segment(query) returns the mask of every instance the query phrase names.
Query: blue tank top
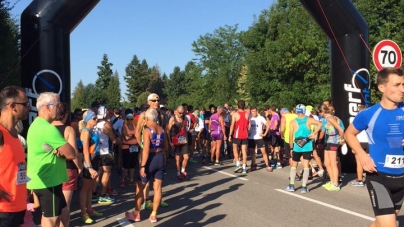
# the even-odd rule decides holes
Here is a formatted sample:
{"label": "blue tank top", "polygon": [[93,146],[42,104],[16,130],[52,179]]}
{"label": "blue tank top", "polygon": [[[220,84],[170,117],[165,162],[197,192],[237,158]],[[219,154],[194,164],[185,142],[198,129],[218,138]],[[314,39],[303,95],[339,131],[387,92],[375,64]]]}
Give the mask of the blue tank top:
{"label": "blue tank top", "polygon": [[164,129],[161,134],[157,135],[157,133],[152,130],[152,129],[148,127],[147,129],[151,132],[152,136],[150,144],[150,148],[153,149],[162,148],[164,144]]}
{"label": "blue tank top", "polygon": [[399,104],[398,108],[391,110],[385,109],[378,103],[371,107],[358,113],[353,122],[352,123],[355,128],[359,131],[366,130],[369,140],[369,153],[375,164],[377,171],[385,174],[398,175],[404,174],[404,152],[402,144],[402,140],[404,137],[404,103]]}
{"label": "blue tank top", "polygon": [[[311,133],[311,132],[310,128],[307,127],[307,123],[308,117],[306,116],[302,118],[295,118],[296,121],[298,125],[298,127],[294,134],[294,138],[304,138],[308,137]],[[313,141],[311,138],[303,147],[299,147],[294,141],[293,150],[295,152],[308,152],[313,151]]]}
{"label": "blue tank top", "polygon": [[[94,132],[88,128],[83,128],[83,130],[85,130],[89,131],[91,136],[90,135],[90,140],[89,147],[91,150],[91,146],[94,146],[94,154],[96,155],[100,155],[99,146],[100,140],[98,135]],[[81,142],[83,142],[82,140]]]}

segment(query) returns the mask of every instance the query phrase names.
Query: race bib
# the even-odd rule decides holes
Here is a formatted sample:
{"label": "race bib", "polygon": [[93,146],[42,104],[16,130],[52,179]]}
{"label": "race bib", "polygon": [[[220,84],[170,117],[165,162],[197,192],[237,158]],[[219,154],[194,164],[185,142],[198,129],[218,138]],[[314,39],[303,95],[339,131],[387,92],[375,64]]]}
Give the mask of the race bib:
{"label": "race bib", "polygon": [[384,167],[393,168],[404,168],[404,155],[386,155],[386,157]]}
{"label": "race bib", "polygon": [[26,184],[29,180],[30,182],[30,178],[27,176],[26,165],[25,163],[19,163],[18,166],[17,176],[16,180],[16,184],[19,185]]}
{"label": "race bib", "polygon": [[129,148],[130,153],[137,152],[139,151],[138,146],[134,145],[131,145]]}
{"label": "race bib", "polygon": [[183,144],[187,143],[187,138],[185,136],[181,136],[179,137],[178,138],[178,143]]}

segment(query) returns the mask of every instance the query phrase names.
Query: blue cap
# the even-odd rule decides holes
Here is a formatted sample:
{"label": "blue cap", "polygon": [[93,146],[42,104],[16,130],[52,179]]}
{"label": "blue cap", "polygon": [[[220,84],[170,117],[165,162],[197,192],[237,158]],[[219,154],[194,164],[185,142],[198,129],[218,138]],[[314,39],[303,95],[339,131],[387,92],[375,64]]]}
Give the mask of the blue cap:
{"label": "blue cap", "polygon": [[296,107],[296,113],[299,114],[305,114],[306,113],[306,109],[305,105],[301,104],[298,104]]}

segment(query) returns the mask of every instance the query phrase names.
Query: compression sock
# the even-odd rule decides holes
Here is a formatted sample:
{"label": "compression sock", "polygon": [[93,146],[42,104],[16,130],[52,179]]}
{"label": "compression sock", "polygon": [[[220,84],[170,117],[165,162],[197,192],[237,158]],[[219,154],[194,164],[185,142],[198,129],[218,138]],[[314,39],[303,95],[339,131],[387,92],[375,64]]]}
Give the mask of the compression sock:
{"label": "compression sock", "polygon": [[309,168],[304,168],[303,175],[302,186],[305,187],[306,187],[309,176],[310,170]]}
{"label": "compression sock", "polygon": [[296,167],[291,167],[290,172],[290,184],[293,185],[294,185],[294,183],[296,172]]}

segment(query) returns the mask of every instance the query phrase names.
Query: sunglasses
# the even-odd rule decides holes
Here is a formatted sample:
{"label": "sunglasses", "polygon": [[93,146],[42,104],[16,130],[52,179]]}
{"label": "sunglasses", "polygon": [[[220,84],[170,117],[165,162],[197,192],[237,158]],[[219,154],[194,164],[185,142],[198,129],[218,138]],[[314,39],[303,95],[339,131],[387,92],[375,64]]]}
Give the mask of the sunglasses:
{"label": "sunglasses", "polygon": [[179,115],[183,115],[185,113],[183,112],[178,112]]}
{"label": "sunglasses", "polygon": [[[28,108],[32,106],[31,105],[28,101],[24,102],[12,102],[12,103],[20,105],[22,105]],[[6,105],[8,105],[7,103]]]}
{"label": "sunglasses", "polygon": [[97,119],[97,117],[95,116],[91,118],[91,119],[96,121]]}
{"label": "sunglasses", "polygon": [[45,105],[49,106],[53,106],[57,108],[61,108],[62,107],[62,103],[58,103],[54,102],[56,103],[49,103]]}
{"label": "sunglasses", "polygon": [[159,102],[158,98],[157,100],[150,100],[148,101],[155,102]]}

